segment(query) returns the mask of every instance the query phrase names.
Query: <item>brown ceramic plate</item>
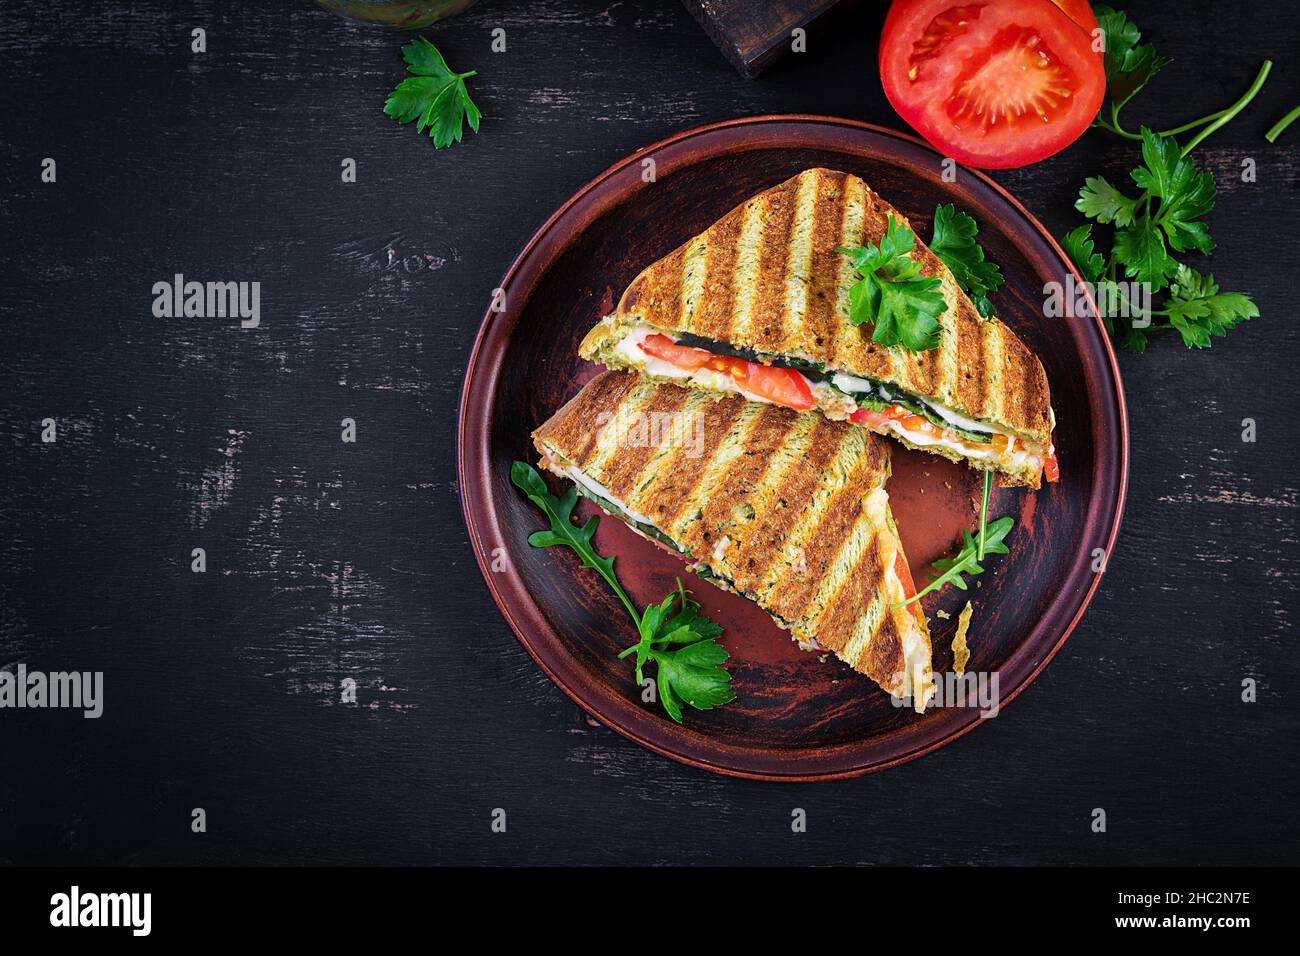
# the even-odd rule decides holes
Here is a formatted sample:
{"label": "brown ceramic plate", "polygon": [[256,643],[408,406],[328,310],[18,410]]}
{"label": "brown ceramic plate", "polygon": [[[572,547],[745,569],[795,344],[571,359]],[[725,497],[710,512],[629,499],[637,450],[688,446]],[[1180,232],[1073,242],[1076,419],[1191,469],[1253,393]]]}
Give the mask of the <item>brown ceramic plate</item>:
{"label": "brown ceramic plate", "polygon": [[[1108,557],[1118,529],[1127,476],[1127,422],[1116,362],[1104,332],[1092,318],[1043,318],[1044,283],[1066,281],[1071,269],[1057,244],[1015,199],[979,172],[960,169],[954,182],[943,182],[941,158],[919,139],[849,120],[789,115],[734,120],[679,133],[622,160],[580,190],[538,230],[505,274],[503,311],[487,311],[470,360],[462,395],[458,442],[460,487],[472,548],[498,606],[528,652],[563,690],[601,722],[649,748],[689,764],[732,775],[781,780],[831,779],[881,769],[920,756],[956,738],[981,720],[975,707],[937,707],[918,717],[832,658],[804,653],[754,605],[685,573],[681,562],[607,517],[596,536],[601,552],[617,555],[617,574],[639,606],[664,596],[680,575],[714,619],[723,622],[737,702],[708,712],[687,710],[685,725],[676,725],[656,706],[643,704],[629,664],[615,655],[634,640],[626,612],[593,572],[580,569],[571,551],[530,549],[525,539],[544,519],[508,481],[511,461],[536,459],[528,434],[599,370],[576,356],[578,342],[643,267],[676,247],[746,198],[809,167],[824,166],[860,175],[928,237],[935,204],[951,201],[978,220],[982,245],[1008,278],[995,300],[1000,315],[1042,359],[1051,385],[1062,480],[1037,492],[998,488],[989,512],[1016,517],[1009,555],[994,559],[970,593],[947,589],[924,600],[932,625],[936,671],[949,670],[957,610],[974,597],[968,671],[997,673],[1002,706],[1024,689],[1063,645],[1099,583],[1097,548]],[[915,577],[925,582],[930,562],[951,550],[961,528],[977,520],[978,473],[891,443],[895,470],[887,488]],[[654,182],[642,175],[654,159]]]}

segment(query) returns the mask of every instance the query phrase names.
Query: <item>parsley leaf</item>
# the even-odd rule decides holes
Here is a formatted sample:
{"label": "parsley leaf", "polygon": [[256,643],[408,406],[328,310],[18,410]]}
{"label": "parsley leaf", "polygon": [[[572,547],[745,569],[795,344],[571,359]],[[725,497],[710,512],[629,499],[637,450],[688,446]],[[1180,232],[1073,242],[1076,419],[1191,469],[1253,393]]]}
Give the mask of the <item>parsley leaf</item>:
{"label": "parsley leaf", "polygon": [[1169,324],[1179,331],[1187,347],[1208,348],[1212,336],[1222,337],[1243,320],[1259,316],[1258,309],[1249,297],[1240,293],[1220,293],[1212,275],[1202,275],[1186,265],[1179,265],[1173,279],[1167,308],[1157,314],[1167,316]]}
{"label": "parsley leaf", "polygon": [[1167,283],[1167,278],[1177,264],[1168,256],[1164,240],[1155,222],[1149,218],[1142,218],[1130,227],[1118,230],[1114,237],[1114,255],[1130,277],[1150,284],[1153,291],[1160,291]]}
{"label": "parsley leaf", "polygon": [[[897,609],[917,601],[923,596],[948,584],[952,584],[962,590],[968,590],[968,585],[963,575],[977,575],[985,571],[978,556],[980,545],[968,529],[962,529],[963,547],[955,558],[946,558],[935,561],[933,566],[940,572],[927,586],[911,598],[892,607]],[[1009,516],[1005,516],[985,526],[982,515],[980,533],[984,554],[1006,554],[1010,551],[1003,542],[1014,525],[1014,519]]]}
{"label": "parsley leaf", "polygon": [[1118,323],[1120,331],[1120,344],[1122,348],[1138,353],[1144,353],[1147,343],[1147,331],[1143,328],[1134,327],[1132,317],[1122,317]]}
{"label": "parsley leaf", "polygon": [[1184,157],[1174,137],[1162,137],[1144,126],[1141,131],[1143,143],[1142,150],[1144,165],[1131,173],[1134,182],[1151,196],[1159,198],[1159,206],[1154,218],[1168,237],[1170,245],[1177,251],[1195,250],[1208,254],[1213,251],[1214,245],[1204,224],[1193,220],[1208,213],[1213,207],[1216,191],[1212,174],[1207,171],[1197,171],[1190,160]]}
{"label": "parsley leaf", "polygon": [[1104,38],[1104,64],[1108,94],[1115,115],[1170,60],[1157,55],[1151,44],[1140,44],[1141,33],[1137,25],[1127,19],[1125,14],[1105,5],[1096,5],[1093,9]]}
{"label": "parsley leaf", "polygon": [[986,260],[984,250],[977,241],[978,227],[974,219],[965,213],[956,211],[954,203],[938,205],[935,212],[930,248],[944,263],[953,274],[960,287],[968,294],[982,316],[989,317],[995,313],[988,296],[1002,285],[1004,280],[999,268],[995,263]]}
{"label": "parsley leaf", "polygon": [[660,702],[673,721],[682,722],[682,702],[703,711],[735,700],[730,688],[730,674],[723,666],[729,655],[716,641],[723,628],[706,617],[681,583],[660,604],[651,604],[640,614],[613,572],[614,558],[598,554],[592,540],[600,519],[596,514],[580,527],[572,521],[578,493],[573,485],[560,498],[552,494],[540,474],[526,462],[516,461],[511,466],[511,480],[548,518],[552,528],[531,533],[527,542],[536,549],[564,545],[577,553],[583,566],[597,571],[616,593],[636,625],[641,640],[620,654],[620,659],[636,653],[636,678],[639,685],[643,679],[643,665],[652,660],[657,666],[657,683]]}
{"label": "parsley leaf", "polygon": [[653,649],[648,653],[657,666],[657,684],[660,700],[666,712],[678,723],[682,722],[682,702],[700,710],[707,710],[736,700],[730,685],[731,676],[723,666],[730,656],[722,646],[712,639],[697,641],[671,653]]}
{"label": "parsley leaf", "polygon": [[921,265],[908,254],[915,248],[915,235],[907,225],[889,215],[885,234],[878,244],[852,248],[836,248],[839,252],[849,257],[861,277],[850,289],[850,321],[859,325],[869,322],[874,324],[872,340],[884,346],[902,345],[915,353],[938,347],[940,326],[937,320],[946,308],[946,302],[940,291],[941,281],[936,277],[920,276]]}
{"label": "parsley leaf", "polygon": [[1088,217],[1103,223],[1113,223],[1120,227],[1131,225],[1135,219],[1138,200],[1127,197],[1103,177],[1090,177],[1085,180],[1085,184],[1074,207]]}
{"label": "parsley leaf", "polygon": [[679,578],[678,588],[659,604],[648,606],[640,624],[641,641],[620,654],[620,659],[636,653],[636,682],[642,683],[644,664],[649,661],[656,663],[658,697],[666,712],[677,722],[682,722],[681,704],[685,702],[696,709],[706,710],[735,700],[730,685],[730,675],[723,666],[729,654],[715,641],[723,629],[701,613],[699,604],[691,599]]}
{"label": "parsley leaf", "polygon": [[418,37],[401,49],[408,71],[415,75],[404,79],[390,94],[384,106],[384,112],[403,124],[416,120],[418,133],[427,128],[436,148],[444,148],[461,141],[466,119],[474,132],[478,132],[481,113],[468,94],[464,79],[476,75],[476,70],[458,74],[451,70],[436,47],[424,37]]}
{"label": "parsley leaf", "polygon": [[1103,276],[1106,266],[1104,257],[1094,251],[1094,242],[1091,235],[1092,228],[1091,224],[1085,224],[1068,233],[1062,240],[1062,247],[1079,271],[1084,280],[1095,285]]}
{"label": "parsley leaf", "polygon": [[[1202,218],[1212,210],[1217,193],[1211,172],[1197,169],[1189,157],[1193,149],[1241,112],[1259,93],[1273,65],[1266,59],[1248,90],[1233,105],[1159,133],[1143,126],[1137,134],[1121,126],[1118,112],[1169,60],[1158,56],[1151,44],[1141,44],[1141,32],[1126,16],[1106,5],[1093,7],[1104,39],[1104,66],[1108,85],[1109,118],[1104,107],[1092,124],[1142,144],[1142,164],[1129,174],[1142,193],[1134,199],[1101,176],[1087,179],[1074,206],[1095,222],[1115,227],[1110,252],[1096,251],[1091,224],[1079,228],[1065,236],[1062,244],[1084,278],[1098,288],[1098,305],[1108,331],[1119,338],[1122,348],[1144,352],[1150,330],[1177,328],[1188,347],[1209,347],[1210,341],[1259,311],[1243,293],[1219,293],[1211,277],[1202,277],[1174,255],[1194,252],[1209,255],[1216,247]],[[1126,291],[1117,279],[1119,272],[1147,288]],[[1169,290],[1164,308],[1151,308],[1151,293]],[[1174,136],[1198,130],[1181,149]]]}

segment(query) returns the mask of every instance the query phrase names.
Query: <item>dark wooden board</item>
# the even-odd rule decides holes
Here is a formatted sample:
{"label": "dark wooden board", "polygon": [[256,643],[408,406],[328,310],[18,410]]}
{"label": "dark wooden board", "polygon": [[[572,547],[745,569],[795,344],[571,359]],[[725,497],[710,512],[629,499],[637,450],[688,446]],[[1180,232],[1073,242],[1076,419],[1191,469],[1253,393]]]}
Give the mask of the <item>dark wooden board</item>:
{"label": "dark wooden board", "polygon": [[[105,670],[105,716],[0,711],[0,860],[29,862],[1222,864],[1300,862],[1296,623],[1300,610],[1300,421],[1289,403],[1300,390],[1300,325],[1290,319],[1300,261],[1300,129],[1270,148],[1261,135],[1300,98],[1300,24],[1288,3],[1235,5],[1230,29],[1207,33],[1227,8],[1210,0],[1135,0],[1126,6],[1171,64],[1131,106],[1133,123],[1176,124],[1232,102],[1267,55],[1278,64],[1255,105],[1196,150],[1218,185],[1210,269],[1225,286],[1251,291],[1264,313],[1203,353],[1157,337],[1144,356],[1119,356],[1130,409],[1132,464],[1123,526],[1109,569],[1084,620],[1045,672],[998,719],[924,759],[868,777],[805,787],[730,780],[673,763],[590,721],[535,665],[499,614],[468,549],[452,453],[461,382],[482,311],[512,258],[556,206],[621,156],[688,126],[757,113],[812,111],[900,127],[873,72],[883,8],[865,4],[803,55],[783,58],[756,84],[738,76],[679,3],[491,0],[428,32],[456,68],[474,69],[483,130],[448,152],[381,115],[382,100],[401,76],[400,34],[353,25],[310,4],[142,0],[120,9],[10,0],[0,21],[0,238],[7,260],[0,281],[0,664]],[[1086,175],[1125,181],[1138,151],[1099,130],[1039,166],[994,175],[1058,236],[1080,222],[1072,201]],[[257,334],[224,324],[154,320],[149,285],[178,269],[198,277],[263,280],[263,322]],[[58,417],[66,444],[40,444],[39,420]],[[358,419],[359,444],[339,443],[341,417]],[[57,187],[39,181],[44,156],[59,158]],[[357,680],[359,705],[339,704],[341,678]],[[189,573],[191,548],[208,548],[207,575]],[[208,56],[190,54],[190,30],[207,29]],[[358,183],[339,183],[340,159],[358,159]],[[208,833],[190,832],[192,808],[208,809]],[[1107,809],[1108,833],[1091,832],[1092,808]],[[508,833],[490,831],[494,807],[508,810]],[[507,53],[490,53],[493,28],[507,30]],[[1258,681],[1258,703],[1240,702],[1243,679]],[[791,833],[792,808],[808,812],[808,832]],[[1240,441],[1244,417],[1258,422],[1258,442]]]}
{"label": "dark wooden board", "polygon": [[[683,727],[642,703],[629,667],[616,656],[630,641],[626,614],[612,594],[565,555],[529,549],[524,542],[542,519],[506,480],[512,460],[537,458],[528,434],[597,371],[576,355],[576,343],[607,312],[633,276],[754,194],[808,168],[823,166],[860,175],[925,233],[936,204],[953,201],[978,221],[984,245],[1006,274],[1008,291],[998,299],[999,315],[1042,359],[1052,388],[1063,481],[1037,491],[998,489],[990,513],[1016,517],[1010,553],[970,596],[954,590],[925,599],[927,614],[942,609],[953,617],[932,620],[936,672],[949,671],[956,613],[969,597],[979,607],[969,634],[972,674],[997,675],[999,698],[1007,704],[1040,672],[1074,627],[1098,583],[1093,550],[1108,554],[1118,526],[1127,468],[1126,419],[1114,361],[1100,323],[1084,316],[1043,319],[1042,288],[1067,283],[1070,269],[1041,227],[988,179],[973,173],[946,183],[940,157],[921,141],[847,121],[780,115],[719,124],[679,134],[626,158],[574,195],[529,242],[502,282],[506,307],[487,311],[466,379],[459,439],[460,483],[473,549],[490,588],[525,646],[557,683],[607,725],[675,759],[725,773],[779,780],[825,780],[889,767],[929,752],[984,722],[976,705],[932,707],[923,717],[911,713],[834,659],[802,652],[758,607],[688,574],[687,581],[714,619],[724,623],[737,702],[706,713],[690,712]],[[897,472],[887,484],[900,535],[918,576],[969,527],[980,486],[974,471],[890,443]],[[684,569],[676,557],[607,520],[601,540],[638,607],[661,599]],[[658,174],[652,184],[640,176],[644,158],[653,156]]]}
{"label": "dark wooden board", "polygon": [[746,77],[756,77],[768,68],[780,57],[792,50],[794,31],[801,28],[807,32],[817,20],[847,0],[721,0],[683,0],[684,4],[731,63]]}

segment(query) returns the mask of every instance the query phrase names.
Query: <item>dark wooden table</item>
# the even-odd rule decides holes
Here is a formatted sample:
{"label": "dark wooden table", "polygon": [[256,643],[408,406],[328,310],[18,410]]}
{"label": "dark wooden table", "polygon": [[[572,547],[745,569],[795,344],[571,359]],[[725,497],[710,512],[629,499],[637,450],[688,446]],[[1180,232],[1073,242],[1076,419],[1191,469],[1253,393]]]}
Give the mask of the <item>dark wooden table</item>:
{"label": "dark wooden table", "polygon": [[[1300,258],[1300,129],[1270,147],[1261,133],[1300,98],[1300,21],[1288,3],[1135,2],[1128,8],[1172,64],[1130,110],[1168,127],[1232,102],[1268,55],[1279,61],[1257,104],[1198,151],[1218,180],[1212,270],[1226,286],[1252,292],[1264,313],[1204,353],[1163,336],[1142,356],[1122,356],[1131,423],[1133,469],[1117,555],[1083,624],[1036,684],[988,725],[920,761],[863,779],[807,787],[731,781],[670,763],[591,723],[532,663],[495,609],[468,548],[454,478],[454,426],[466,356],[494,285],[534,228],[579,186],[624,154],[680,128],[737,115],[789,111],[842,115],[899,127],[874,74],[881,8],[861,3],[756,83],[740,79],[681,6],[665,0],[511,2],[490,0],[430,33],[457,69],[473,69],[483,131],[447,152],[381,114],[386,91],[401,77],[400,35],[348,24],[308,4],[140,1],[120,13],[11,0],[0,18],[0,240],[3,251],[0,435],[0,666],[105,672],[105,715],[0,709],[0,862],[209,863],[1297,863],[1298,603],[1300,323],[1292,316]],[[1123,179],[1137,155],[1132,145],[1096,131],[1045,164],[995,175],[1058,235],[1077,222],[1071,199],[1086,174]],[[260,328],[225,319],[155,319],[151,286],[175,275],[262,283]],[[807,833],[790,832],[794,807],[808,811]],[[357,704],[340,703],[343,679],[356,680]],[[206,549],[207,573],[191,572],[192,548]],[[507,833],[490,831],[493,808],[507,810]],[[57,160],[57,182],[41,182],[42,158]],[[340,441],[341,419],[356,420],[357,442]],[[341,183],[341,162],[356,159],[357,183]],[[206,30],[207,53],[191,53],[193,28]],[[207,833],[191,832],[192,809],[206,810]],[[1107,810],[1107,833],[1090,830],[1095,807]],[[1244,679],[1257,681],[1258,702],[1241,702]],[[40,441],[45,418],[57,421],[57,442]],[[1258,441],[1242,442],[1243,418],[1257,422]],[[506,30],[506,52],[490,52],[495,27]]]}

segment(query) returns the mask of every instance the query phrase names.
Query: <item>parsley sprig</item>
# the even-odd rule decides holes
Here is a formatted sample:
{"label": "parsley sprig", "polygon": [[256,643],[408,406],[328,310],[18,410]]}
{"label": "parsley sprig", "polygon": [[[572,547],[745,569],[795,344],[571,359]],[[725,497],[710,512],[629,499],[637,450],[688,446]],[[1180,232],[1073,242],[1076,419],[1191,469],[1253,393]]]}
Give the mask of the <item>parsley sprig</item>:
{"label": "parsley sprig", "polygon": [[[1102,319],[1124,348],[1144,352],[1150,330],[1177,329],[1187,347],[1205,347],[1244,320],[1260,315],[1248,295],[1237,292],[1221,293],[1212,276],[1201,274],[1174,254],[1210,254],[1216,247],[1202,218],[1214,207],[1216,191],[1212,173],[1197,169],[1189,155],[1195,147],[1238,114],[1257,95],[1272,66],[1266,60],[1248,91],[1230,107],[1159,133],[1143,125],[1137,134],[1122,127],[1119,112],[1169,61],[1141,42],[1141,30],[1123,14],[1100,4],[1094,8],[1104,38],[1108,99],[1093,124],[1120,136],[1142,142],[1142,163],[1129,174],[1139,191],[1136,196],[1100,176],[1087,178],[1074,206],[1088,218],[1113,230],[1110,251],[1100,250],[1089,223],[1064,236],[1063,246],[1085,280],[1097,288]],[[1121,278],[1146,284],[1152,294],[1168,290],[1163,307],[1149,307],[1127,295],[1120,283]],[[1200,128],[1182,148],[1175,137]]]}
{"label": "parsley sprig", "polygon": [[891,607],[898,609],[920,600],[923,596],[950,583],[963,591],[969,589],[964,575],[979,575],[985,570],[981,563],[986,554],[1006,554],[1010,551],[1003,542],[1014,525],[1014,519],[1007,515],[990,523],[987,520],[987,510],[992,481],[992,473],[985,471],[979,526],[975,536],[967,529],[962,530],[963,545],[955,558],[945,558],[935,561],[933,567],[940,572],[930,583],[910,598]]}
{"label": "parsley sprig", "polygon": [[965,213],[957,211],[953,203],[937,205],[929,248],[940,258],[951,272],[959,285],[969,296],[982,316],[991,317],[995,311],[988,296],[1002,285],[1004,280],[999,267],[993,262],[986,260],[984,251],[976,239],[978,227],[974,219]]}
{"label": "parsley sprig", "polygon": [[921,276],[921,264],[909,255],[915,248],[915,235],[906,223],[900,223],[891,214],[887,220],[886,232],[879,243],[860,247],[839,247],[836,251],[849,257],[861,278],[850,289],[850,321],[859,325],[869,322],[874,325],[872,341],[887,346],[901,345],[911,351],[920,352],[935,348],[939,343],[939,317],[947,307],[937,278]]}
{"label": "parsley sprig", "polygon": [[511,468],[511,481],[548,517],[551,528],[532,533],[527,540],[535,548],[565,546],[577,553],[582,566],[596,571],[612,589],[636,624],[640,641],[620,654],[620,660],[636,653],[636,680],[641,684],[646,663],[653,662],[657,669],[656,679],[659,701],[672,719],[681,724],[683,703],[704,711],[736,700],[730,685],[731,675],[723,666],[730,656],[717,641],[723,628],[705,616],[681,584],[661,602],[639,611],[614,574],[614,556],[600,556],[592,542],[600,520],[595,514],[580,526],[572,521],[578,493],[573,485],[560,497],[553,495],[538,472],[525,462],[515,461]]}
{"label": "parsley sprig", "polygon": [[418,37],[401,49],[408,71],[415,75],[405,79],[389,94],[383,112],[404,124],[417,120],[417,133],[427,128],[436,148],[443,148],[461,142],[466,119],[473,132],[478,132],[481,114],[469,94],[464,80],[477,74],[475,70],[458,74],[450,69],[442,55],[433,44],[423,37]]}

